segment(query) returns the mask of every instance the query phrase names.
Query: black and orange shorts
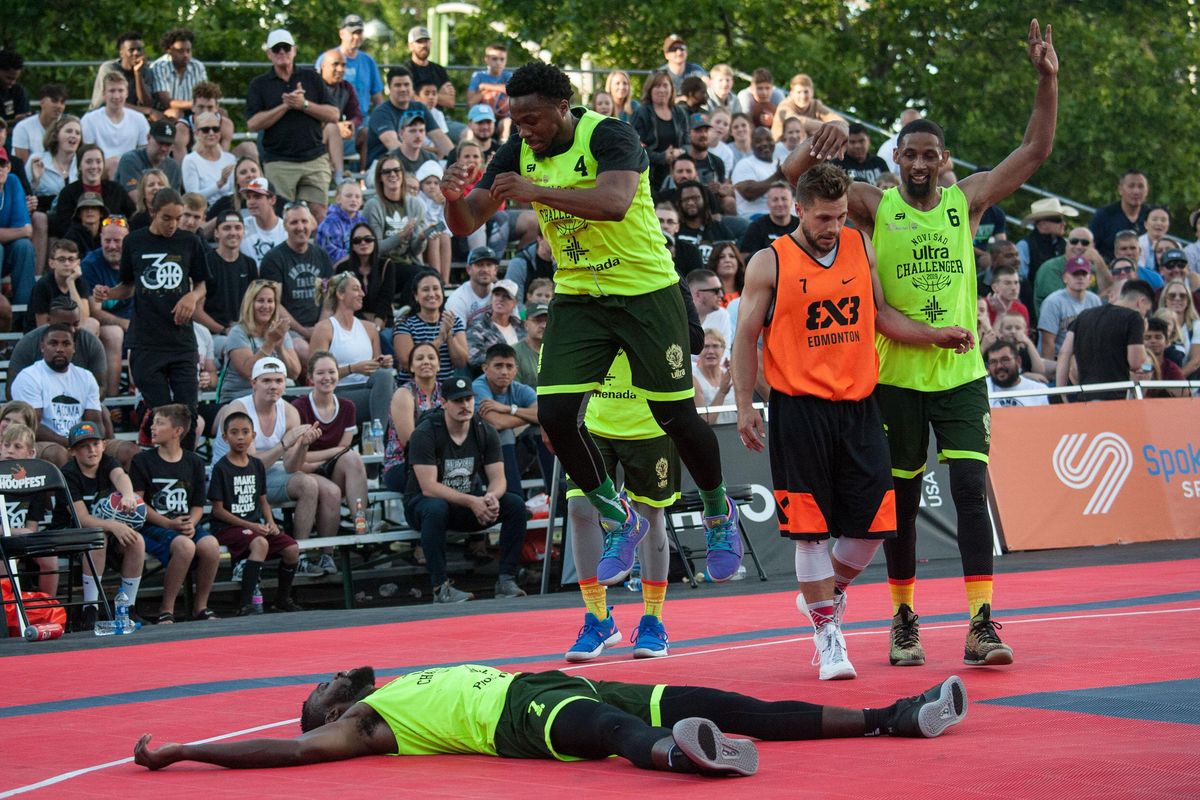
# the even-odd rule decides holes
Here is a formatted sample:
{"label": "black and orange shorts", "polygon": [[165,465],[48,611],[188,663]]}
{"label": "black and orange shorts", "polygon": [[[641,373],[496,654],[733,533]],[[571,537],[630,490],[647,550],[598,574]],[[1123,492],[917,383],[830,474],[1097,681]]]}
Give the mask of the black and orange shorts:
{"label": "black and orange shorts", "polygon": [[810,396],[791,396],[773,390],[769,400],[769,453],[781,536],[794,539],[817,540],[841,536],[870,539],[892,539],[896,533],[896,516],[890,454],[879,409],[873,396],[860,401],[832,401]]}

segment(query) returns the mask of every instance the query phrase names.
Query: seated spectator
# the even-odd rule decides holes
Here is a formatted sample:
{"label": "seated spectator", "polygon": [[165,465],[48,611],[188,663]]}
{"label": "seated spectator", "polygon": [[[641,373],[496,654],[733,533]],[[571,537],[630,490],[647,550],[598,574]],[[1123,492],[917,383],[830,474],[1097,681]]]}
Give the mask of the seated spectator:
{"label": "seated spectator", "polygon": [[[105,396],[114,396],[119,392],[125,334],[128,329],[132,312],[132,300],[122,300],[112,299],[100,301],[89,295],[88,302],[90,316],[97,320],[100,327],[99,338],[107,355],[107,367],[104,371],[105,376]],[[129,232],[127,220],[121,216],[110,216],[101,221],[100,248],[87,254],[81,262],[81,271],[84,279],[91,288],[100,285],[112,287],[120,284],[119,269],[124,240]]]}
{"label": "seated spectator", "polygon": [[415,233],[424,212],[418,200],[406,192],[404,171],[399,158],[391,153],[378,160],[374,182],[375,194],[365,205],[364,214],[378,242],[379,256],[391,262],[397,272],[396,285],[401,291],[422,268],[416,264],[420,256],[420,242]]}
{"label": "seated spectator", "polygon": [[[36,532],[48,511],[44,494],[32,494],[15,501],[8,501],[6,511],[10,533],[18,535]],[[14,423],[7,426],[0,436],[0,460],[25,459],[37,459],[33,431],[22,423]],[[39,569],[38,590],[52,596],[57,595],[59,581],[57,556],[42,556],[32,558]]]}
{"label": "seated spectator", "polygon": [[213,467],[208,496],[212,504],[212,517],[217,541],[229,550],[232,562],[241,562],[241,580],[238,616],[254,614],[253,595],[258,585],[265,559],[277,556],[280,560],[274,610],[285,613],[304,610],[292,599],[291,592],[300,556],[297,541],[278,528],[267,495],[266,471],[261,460],[249,453],[256,435],[249,414],[238,411],[224,416],[221,434],[228,446],[228,452]]}
{"label": "seated spectator", "polygon": [[138,181],[133,194],[136,208],[136,212],[129,220],[129,226],[132,231],[147,228],[151,221],[151,209],[155,198],[159,191],[168,187],[166,174],[160,169],[149,169],[142,173]]}
{"label": "seated spectator", "polygon": [[495,282],[500,259],[490,247],[480,247],[472,250],[467,256],[467,271],[468,281],[457,288],[446,301],[446,308],[451,311],[469,327],[476,317],[491,307],[491,286]]}
{"label": "seated spectator", "polygon": [[782,180],[774,183],[766,192],[767,212],[750,223],[742,237],[739,249],[741,259],[746,262],[755,253],[769,246],[775,239],[788,235],[798,227],[799,219],[793,214],[795,203],[790,186]]}
{"label": "seated spectator", "polygon": [[672,256],[676,272],[682,278],[693,270],[703,268],[704,264],[698,247],[688,241],[683,241],[676,238],[680,227],[678,210],[672,202],[666,201],[660,201],[655,205],[656,216],[660,224],[660,228],[665,238],[666,247]]}
{"label": "seated spectator", "polygon": [[350,272],[358,278],[366,293],[363,309],[356,315],[361,319],[374,325],[381,336],[381,350],[388,355],[393,354],[393,344],[390,336],[383,337],[383,331],[391,331],[394,316],[392,302],[396,292],[396,271],[391,263],[380,258],[377,239],[366,221],[359,221],[348,231],[347,241],[350,252],[333,266],[335,273]]}
{"label": "seated spectator", "polygon": [[[704,331],[704,344],[696,361],[693,371],[694,400],[698,408],[714,407],[732,404],[732,373],[727,355],[728,345],[724,337],[718,330],[709,328]],[[711,425],[736,422],[736,411],[724,411],[705,414],[704,419]]]}
{"label": "seated spectator", "polygon": [[996,396],[1008,392],[1038,389],[1044,388],[1044,384],[1022,376],[1021,359],[1012,343],[1004,340],[999,340],[990,345],[984,354],[988,375],[987,383],[990,407],[1039,406],[1048,405],[1049,401],[1046,395],[1034,395],[1015,397]]}
{"label": "seated spectator", "polygon": [[246,142],[235,149],[231,143],[235,129],[232,119],[220,109],[222,94],[219,84],[209,81],[196,83],[192,90],[192,113],[190,123],[186,120],[180,121],[186,125],[191,124],[193,140],[199,141],[198,135],[195,131],[197,120],[201,115],[208,113],[214,114],[218,117],[220,126],[219,143],[222,151],[230,151],[237,157],[248,147],[256,151],[257,147],[254,142]]}
{"label": "seated spectator", "polygon": [[1065,218],[1073,218],[1078,216],[1078,210],[1062,205],[1055,197],[1033,201],[1031,211],[1022,222],[1026,225],[1032,225],[1034,229],[1029,235],[1016,244],[1020,258],[1020,275],[1031,283],[1035,283],[1038,270],[1045,261],[1064,254],[1067,242],[1064,237]]}
{"label": "seated spectator", "polygon": [[421,165],[415,176],[420,186],[421,192],[418,198],[424,209],[423,217],[418,226],[417,237],[424,242],[423,249],[425,263],[440,274],[445,282],[450,278],[451,254],[451,236],[446,226],[444,213],[445,209],[445,199],[441,192],[442,167],[434,160]]}
{"label": "seated spectator", "polygon": [[815,133],[823,123],[831,121],[846,121],[841,116],[832,111],[823,103],[815,98],[813,82],[810,76],[803,74],[796,74],[790,79],[788,96],[778,103],[772,122],[772,134],[777,140],[783,138],[783,127],[788,119],[798,118],[803,126],[800,138],[803,139]]}
{"label": "seated spectator", "polygon": [[[436,127],[446,130],[452,142],[456,139],[453,132],[448,129],[450,124],[446,118],[445,113],[438,105],[439,86],[437,80],[429,77],[417,78],[414,74],[414,96],[427,107],[429,114],[433,119]],[[426,147],[434,150],[435,144],[427,136]],[[454,123],[460,130],[461,135],[462,123]],[[454,157],[450,154],[448,163],[453,163]],[[363,131],[365,142],[365,127]]]}
{"label": "seated spectator", "polygon": [[1161,294],[1161,306],[1174,314],[1177,334],[1172,346],[1177,345],[1185,356],[1181,371],[1186,376],[1190,376],[1200,368],[1200,316],[1197,312],[1192,294],[1185,282],[1179,279],[1172,279],[1166,283]]}
{"label": "seated spectator", "polygon": [[1172,220],[1169,209],[1164,206],[1147,206],[1144,224],[1145,231],[1139,238],[1139,244],[1141,251],[1141,260],[1137,266],[1154,270],[1157,266],[1158,245],[1165,239],[1169,241],[1168,247],[1174,247],[1173,240],[1168,235]]}
{"label": "seated spectator", "polygon": [[233,183],[231,179],[237,160],[233,154],[223,149],[221,143],[221,117],[211,112],[206,112],[193,117],[197,146],[183,159],[182,180],[188,191],[201,194],[210,206],[223,197],[233,194]]}
{"label": "seated spectator", "polygon": [[147,144],[150,128],[145,116],[126,107],[128,87],[124,76],[116,73],[108,73],[104,79],[104,105],[86,113],[81,119],[83,142],[97,145],[107,157],[105,164],[105,174],[117,180],[119,160],[127,153]]}
{"label": "seated spectator", "polygon": [[709,72],[707,109],[710,114],[720,110],[731,116],[739,113],[743,110],[737,96],[732,90],[734,79],[733,69],[728,64],[719,63],[710,68]]}
{"label": "seated spectator", "polygon": [[276,194],[274,188],[265,177],[251,178],[239,192],[248,211],[243,216],[245,231],[241,247],[242,252],[253,259],[261,270],[264,258],[273,248],[284,243],[289,236],[283,220],[276,212]]}
{"label": "seated spectator", "polygon": [[1190,269],[1194,272],[1200,273],[1200,209],[1196,209],[1189,216],[1189,229],[1193,232],[1194,238],[1193,242],[1187,245],[1184,249]]}
{"label": "seated spectator", "polygon": [[728,345],[731,340],[732,322],[728,310],[721,307],[720,301],[724,291],[720,280],[715,273],[707,269],[700,269],[688,274],[686,281],[703,330],[716,330]]}
{"label": "seated spectator", "polygon": [[63,113],[47,128],[40,143],[40,152],[26,160],[26,175],[38,200],[38,210],[48,212],[53,202],[68,184],[78,179],[77,151],[82,143],[82,131],[78,117]]}
{"label": "seated spectator", "polygon": [[[424,413],[442,405],[438,375],[440,360],[437,347],[431,342],[420,342],[412,347],[405,373],[412,377],[393,393],[385,436],[385,449],[381,481],[390,491],[403,493],[406,489],[408,474],[405,453],[412,431]],[[424,558],[420,555],[419,563],[424,564]],[[0,423],[3,418],[0,408]]]}
{"label": "seated spectator", "polygon": [[35,278],[35,250],[32,240],[32,225],[25,193],[17,176],[12,173],[7,151],[0,146],[0,267],[12,282],[12,302],[16,304],[28,304]]}
{"label": "seated spectator", "polygon": [[688,46],[685,40],[680,35],[672,33],[665,38],[663,44],[663,52],[667,62],[658,68],[667,74],[671,78],[675,92],[679,93],[686,78],[694,76],[707,79],[708,73],[700,64],[688,61]]}
{"label": "seated spectator", "polygon": [[604,91],[612,98],[614,111],[611,115],[625,122],[631,122],[636,111],[640,104],[632,95],[631,81],[627,73],[620,70],[615,70],[606,75]]}
{"label": "seated spectator", "polygon": [[31,158],[41,154],[45,149],[44,144],[45,132],[64,114],[67,95],[65,85],[58,83],[48,83],[42,85],[39,91],[39,110],[13,125],[9,143],[10,155],[28,164]]}
{"label": "seated spectator", "polygon": [[101,64],[94,81],[90,104],[90,108],[95,109],[103,105],[107,75],[114,73],[120,74],[125,78],[127,86],[127,107],[150,118],[161,116],[153,109],[152,81],[148,64],[145,58],[143,41],[140,33],[129,31],[117,36],[118,58]]}
{"label": "seated spectator", "polygon": [[184,182],[180,163],[171,157],[171,151],[176,139],[177,123],[164,119],[150,125],[148,139],[144,145],[125,152],[120,158],[116,172],[115,181],[123,186],[137,203],[140,180],[147,170],[160,170],[165,176],[166,184],[179,193],[183,192]]}
{"label": "seated spectator", "polygon": [[732,172],[738,158],[734,150],[727,141],[732,120],[731,115],[723,109],[717,109],[708,113],[709,120],[712,126],[711,134],[708,143],[708,149],[715,156],[720,158],[725,168],[726,182],[731,178]]}
{"label": "seated spectator", "polygon": [[86,330],[80,330],[80,305],[68,296],[63,295],[55,298],[50,304],[43,323],[26,333],[16,344],[11,352],[7,373],[6,393],[10,396],[15,379],[24,369],[41,360],[41,338],[48,325],[67,325],[73,332],[75,340],[75,352],[72,358],[72,363],[95,376],[98,382],[104,380],[107,372],[105,350],[102,342]]}
{"label": "seated spectator", "polygon": [[[1117,302],[1084,310],[1072,321],[1062,346],[1057,365],[1057,386],[1068,386],[1073,358],[1076,366],[1077,384],[1082,385],[1149,379],[1144,341],[1145,317],[1153,307],[1153,291],[1146,282],[1138,280],[1126,281]],[[1124,399],[1126,390],[1088,393],[1087,400]]]}
{"label": "seated spectator", "polygon": [[218,357],[225,353],[227,339],[239,318],[241,304],[251,284],[258,276],[258,269],[253,259],[241,252],[241,244],[244,238],[244,224],[239,214],[231,209],[218,218],[215,230],[216,247],[206,250],[209,278],[203,307],[195,309],[194,320],[208,330],[213,335],[214,351]]}
{"label": "seated spectator", "polygon": [[1176,280],[1184,282],[1186,288],[1192,291],[1194,298],[1200,291],[1200,281],[1197,281],[1197,275],[1191,272],[1184,252],[1176,247],[1172,247],[1163,251],[1157,261],[1156,271],[1164,284]]}
{"label": "seated spectator", "polygon": [[206,215],[208,203],[202,195],[193,192],[189,192],[182,195],[183,211],[179,224],[180,230],[195,234],[203,239],[207,238],[202,229]]}
{"label": "seated spectator", "polygon": [[[393,347],[397,363],[404,364],[409,362],[414,345],[422,343],[431,343],[439,353],[438,381],[444,381],[468,363],[469,353],[463,320],[445,306],[441,277],[436,272],[428,271],[416,277],[413,291],[417,308],[416,312],[401,318],[396,324],[393,336]],[[402,370],[399,375],[399,380],[402,384],[413,377]]]}
{"label": "seated spectator", "polygon": [[690,76],[684,79],[678,91],[677,102],[683,104],[690,117],[696,114],[701,114],[706,117],[705,110],[707,103],[708,84],[703,78],[696,76]]}
{"label": "seated spectator", "polygon": [[549,305],[542,302],[530,302],[524,323],[526,335],[514,345],[514,349],[518,366],[516,381],[536,389],[538,381],[538,373],[540,354],[549,312]]}
{"label": "seated spectator", "polygon": [[420,140],[423,144],[425,132],[434,143],[437,157],[443,157],[450,152],[453,146],[445,131],[441,130],[424,104],[413,99],[414,86],[411,72],[404,66],[396,66],[389,69],[387,76],[387,99],[374,108],[368,120],[368,168],[385,154],[400,149],[403,130],[417,120],[425,125]]}
{"label": "seated spectator", "polygon": [[503,343],[512,346],[524,338],[525,334],[523,322],[516,313],[516,285],[508,279],[501,279],[492,283],[490,308],[475,318],[467,328],[467,340],[469,356],[469,363],[476,371],[483,366],[487,354],[493,345]]}
{"label": "seated spectator", "polygon": [[42,332],[40,348],[43,359],[22,370],[12,382],[12,399],[27,402],[34,410],[38,420],[37,439],[57,446],[44,448],[39,456],[59,467],[67,462],[67,437],[74,426],[85,419],[98,425],[102,425],[99,389],[96,377],[86,370],[72,363],[75,353],[75,333],[68,324],[46,325]]}
{"label": "seated spectator", "polygon": [[325,125],[324,140],[332,167],[334,184],[343,183],[345,154],[356,150],[360,140],[365,146],[366,130],[362,126],[364,112],[354,86],[345,78],[347,61],[338,47],[325,52],[318,61],[318,71],[329,95],[330,103],[338,112],[337,121]]}
{"label": "seated spectator", "polygon": [[366,224],[366,219],[360,212],[363,206],[362,190],[356,181],[351,180],[342,182],[337,189],[334,200],[325,218],[318,227],[316,233],[317,245],[325,249],[334,265],[345,258],[350,250],[350,233],[353,226]]}
{"label": "seated spectator", "polygon": [[501,136],[506,136],[509,113],[509,102],[505,87],[513,72],[506,67],[508,54],[505,44],[495,43],[486,46],[484,60],[486,69],[474,71],[469,80],[468,87],[468,105],[485,104],[492,108],[501,126]]}
{"label": "seated spectator", "polygon": [[727,308],[731,302],[739,297],[744,284],[745,274],[745,264],[737,247],[733,242],[718,242],[713,247],[706,267],[720,278],[723,293],[720,299],[721,308]]}
{"label": "seated spectator", "polygon": [[888,164],[879,156],[871,152],[869,133],[862,123],[849,123],[848,129],[849,133],[844,158],[833,162],[848,173],[853,180],[875,184],[880,175],[890,171]]}
{"label": "seated spectator", "polygon": [[[142,499],[135,492],[129,475],[118,460],[107,454],[101,431],[91,422],[82,422],[72,428],[68,441],[70,458],[61,470],[81,527],[99,528],[107,533],[105,547],[91,554],[97,574],[103,576],[110,546],[120,557],[120,590],[129,598],[129,613],[132,621],[142,620],[135,607],[145,562],[145,542],[139,529],[128,525],[128,515],[118,520],[115,512],[131,512]],[[98,600],[101,588],[85,570],[82,576],[82,598],[85,603]],[[95,627],[96,606],[84,606],[83,628]],[[122,496],[118,508],[113,508],[112,496],[118,493]]]}
{"label": "seated spectator", "polygon": [[776,143],[773,153],[775,160],[779,163],[783,163],[795,148],[805,139],[803,123],[799,117],[792,117],[783,123],[783,134],[780,140]]}
{"label": "seated spectator", "polygon": [[498,522],[501,526],[499,574],[496,597],[511,597],[525,594],[515,582],[520,551],[524,543],[526,520],[524,501],[517,490],[508,491],[499,436],[493,427],[475,417],[475,397],[471,384],[463,378],[452,378],[442,383],[443,413],[428,415],[413,431],[408,448],[409,475],[405,495],[406,519],[421,532],[421,542],[430,572],[434,603],[457,603],[473,599],[473,595],[454,588],[447,575],[445,563],[446,531],[480,531]]}
{"label": "seated spectator", "polygon": [[[1047,260],[1043,262],[1033,283],[1033,292],[1034,312],[1040,314],[1041,305],[1050,294],[1063,286],[1062,275],[1067,260],[1082,257],[1092,266],[1093,273],[1097,278],[1099,291],[1103,292],[1113,279],[1107,266],[1093,244],[1094,240],[1091,232],[1088,228],[1081,226],[1070,230],[1064,254]],[[997,254],[1004,253],[1005,263],[1019,264],[1019,255],[1012,244],[1007,242],[996,242],[989,248],[992,253],[993,266],[997,265]]]}
{"label": "seated spectator", "polygon": [[79,328],[97,337],[99,333],[99,323],[91,317],[86,299],[90,297],[90,288],[81,275],[79,251],[74,242],[66,240],[57,240],[50,246],[49,270],[35,283],[26,315],[26,331],[49,323],[50,310],[54,301],[61,297],[69,298],[78,310],[80,319]]}
{"label": "seated spectator", "polygon": [[1088,290],[1092,275],[1090,263],[1084,257],[1076,257],[1065,264],[1062,280],[1066,287],[1049,295],[1043,304],[1038,320],[1041,356],[1048,361],[1054,361],[1060,352],[1069,327],[1076,317],[1085,310],[1103,305],[1099,297]]}
{"label": "seated spectator", "polygon": [[[752,155],[752,134],[754,127],[751,123],[750,118],[744,113],[738,113],[733,115],[730,121],[728,141],[734,157],[734,166],[743,159]],[[729,173],[732,180],[732,168]]]}
{"label": "seated spectator", "polygon": [[1166,345],[1164,357],[1180,367],[1185,363],[1187,355],[1187,349],[1185,349],[1178,329],[1177,318],[1174,312],[1166,308],[1160,307],[1152,313],[1152,318],[1158,319],[1167,325]]}
{"label": "seated spectator", "polygon": [[1019,313],[1029,324],[1030,318],[1028,309],[1018,298],[1021,288],[1021,283],[1016,267],[1006,265],[993,268],[992,272],[991,291],[987,298],[990,321],[994,324],[1000,315],[1011,312]]}
{"label": "seated spectator", "polygon": [[[345,79],[353,85],[360,105],[360,113],[366,115],[371,107],[383,101],[383,83],[377,63],[368,53],[363,50],[365,26],[363,18],[357,14],[348,14],[342,19],[338,29],[339,43],[338,48],[344,58],[345,64]],[[438,67],[445,81],[449,80],[443,68]],[[320,68],[323,62],[323,56],[317,60],[316,66]],[[428,56],[428,39],[425,50]]]}
{"label": "seated spectator", "polygon": [[548,305],[553,300],[555,293],[554,283],[552,278],[544,277],[538,277],[529,282],[526,298],[530,304],[544,304]]}
{"label": "seated spectator", "polygon": [[516,354],[511,346],[502,341],[487,349],[482,374],[475,379],[472,387],[476,396],[477,414],[499,432],[505,467],[505,475],[509,485],[519,492],[521,484],[521,471],[517,454],[517,439],[528,436],[536,441],[535,450],[545,447],[537,433],[537,397],[535,388],[516,381],[517,365]]}
{"label": "seated spectator", "polygon": [[182,447],[181,440],[192,427],[192,411],[183,404],[167,404],[155,408],[151,432],[154,449],[142,451],[135,456],[130,467],[133,488],[145,498],[147,519],[141,530],[147,551],[164,565],[163,591],[157,624],[175,623],[175,603],[184,580],[194,564],[195,582],[192,620],[218,620],[218,616],[208,608],[208,601],[220,560],[219,544],[206,527],[200,526],[206,500],[205,464],[197,454]]}
{"label": "seated spectator", "polygon": [[39,425],[36,413],[30,405],[23,401],[11,400],[0,406],[0,435],[10,425],[19,423],[27,427],[34,432]]}
{"label": "seated spectator", "polygon": [[237,322],[231,329],[226,344],[226,364],[219,391],[219,401],[223,404],[249,393],[255,365],[262,359],[272,357],[284,364],[285,378],[298,379],[301,369],[300,360],[294,348],[290,317],[280,304],[280,285],[270,280],[258,279],[252,282],[242,299]]}
{"label": "seated spectator", "polygon": [[[261,169],[256,157],[243,155],[237,157],[232,174],[232,194],[218,198],[208,209],[209,222],[220,214],[226,211],[234,210],[246,215],[244,199],[242,194],[249,184],[256,179],[262,177]],[[276,197],[276,215],[281,213],[284,202],[281,198]]]}
{"label": "seated spectator", "polygon": [[715,215],[719,211],[711,205],[711,196],[706,187],[696,182],[685,182],[679,185],[677,206],[680,214],[680,229],[675,238],[693,244],[700,250],[701,258],[707,263],[714,244],[721,241],[731,241],[735,238],[726,224]]}
{"label": "seated spectator", "polygon": [[[1167,355],[1167,348],[1172,331],[1172,327],[1168,321],[1152,315],[1147,321],[1144,344],[1148,354],[1154,362],[1155,380],[1182,381],[1187,378],[1178,364]],[[1191,393],[1187,387],[1168,389],[1147,390],[1146,397],[1186,397]]]}
{"label": "seated spectator", "polygon": [[738,99],[742,109],[746,113],[754,127],[766,127],[770,132],[778,104],[786,98],[786,94],[779,88],[774,85],[772,72],[765,68],[757,68],[752,72],[750,85],[738,93]]}
{"label": "seated spectator", "polygon": [[1007,312],[999,316],[989,334],[981,334],[979,341],[979,348],[983,353],[993,344],[1000,341],[1006,342],[1012,346],[1019,360],[1019,365],[1023,374],[1035,380],[1045,382],[1053,376],[1053,363],[1048,367],[1029,335],[1029,325],[1021,314],[1014,312]]}
{"label": "seated spectator", "polygon": [[328,314],[315,324],[310,342],[312,352],[329,352],[338,364],[338,395],[352,402],[357,409],[357,424],[386,418],[395,384],[395,374],[391,367],[393,357],[381,354],[378,331],[374,325],[366,325],[354,315],[362,310],[365,295],[361,283],[351,272],[341,272],[318,289],[317,299]]}
{"label": "seated spectator", "polygon": [[73,220],[59,241],[69,241],[76,246],[77,252],[88,253],[100,247],[99,236],[102,220],[108,215],[103,201],[98,194],[87,192],[80,197]]}
{"label": "seated spectator", "polygon": [[156,108],[171,119],[181,119],[191,116],[192,109],[193,89],[196,84],[207,80],[207,72],[204,64],[192,56],[195,36],[188,28],[177,28],[168,31],[160,38],[159,46],[163,54],[151,64],[150,71]]}
{"label": "seated spectator", "polygon": [[760,127],[753,131],[751,141],[751,156],[738,161],[731,178],[735,189],[737,214],[751,219],[769,212],[766,199],[766,195],[771,186],[782,179],[774,154],[775,145],[768,128]]}
{"label": "seated spectator", "polygon": [[448,164],[457,163],[463,143],[471,142],[479,146],[483,159],[482,165],[486,165],[500,148],[501,140],[497,135],[496,124],[496,115],[492,107],[486,104],[480,104],[472,106],[468,113],[468,130],[458,147],[450,153],[446,160]]}
{"label": "seated spectator", "polygon": [[[315,527],[318,536],[334,536],[338,530],[342,497],[338,486],[324,476],[303,470],[310,446],[321,436],[320,427],[301,423],[297,409],[283,398],[286,371],[283,362],[273,357],[263,357],[254,364],[251,393],[232,401],[216,416],[215,430],[224,430],[224,418],[239,411],[250,416],[255,434],[250,453],[261,460],[266,471],[267,500],[274,506],[295,500],[292,536],[299,541],[309,539]],[[338,570],[329,552],[310,558],[302,555],[297,569],[301,575],[315,577]],[[213,440],[213,461],[218,461],[226,455],[229,445],[222,437]]]}
{"label": "seated spectator", "polygon": [[309,353],[309,343],[320,314],[320,306],[316,294],[319,283],[332,277],[332,264],[326,251],[309,241],[317,225],[308,207],[302,201],[289,204],[284,211],[284,224],[288,238],[266,254],[259,265],[262,278],[280,283],[282,305],[287,310],[293,332],[297,334],[297,340],[293,343],[302,362],[306,360]]}
{"label": "seated spectator", "polygon": [[687,112],[675,102],[675,91],[671,76],[664,72],[655,72],[648,76],[643,86],[642,103],[633,116],[632,123],[650,159],[649,179],[651,188],[661,186],[676,158],[684,154],[689,138],[689,122]]}
{"label": "seated spectator", "polygon": [[[316,350],[308,363],[308,376],[313,389],[312,393],[292,400],[302,422],[320,429],[320,436],[309,445],[302,469],[332,481],[338,486],[349,514],[355,521],[355,530],[366,527],[365,511],[369,503],[366,469],[359,452],[350,447],[358,428],[356,405],[344,392],[338,392],[341,369],[334,355],[324,350]],[[375,419],[385,419],[389,409],[385,407],[384,416]]]}

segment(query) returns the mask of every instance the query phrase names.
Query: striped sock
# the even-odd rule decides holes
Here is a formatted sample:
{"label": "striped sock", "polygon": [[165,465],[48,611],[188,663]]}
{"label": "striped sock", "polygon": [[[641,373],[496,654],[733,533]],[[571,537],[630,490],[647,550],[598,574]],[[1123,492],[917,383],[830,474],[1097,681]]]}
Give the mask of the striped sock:
{"label": "striped sock", "polygon": [[653,581],[642,579],[642,594],[644,605],[644,614],[654,616],[661,620],[664,601],[667,588],[667,581]]}
{"label": "striped sock", "polygon": [[808,608],[814,629],[818,631],[827,624],[833,621],[835,613],[835,602],[833,598],[814,601],[809,604]]}
{"label": "striped sock", "polygon": [[971,617],[976,616],[983,604],[991,604],[993,592],[993,575],[978,575],[976,576],[964,576],[966,592]]}
{"label": "striped sock", "polygon": [[611,478],[606,478],[604,482],[594,490],[585,493],[588,499],[600,514],[603,520],[608,520],[624,526],[628,515],[625,505],[621,502]]}
{"label": "striped sock", "polygon": [[914,608],[913,603],[915,584],[915,578],[899,580],[888,578],[889,589],[891,596],[893,608],[893,615],[899,613],[899,608],[901,604],[907,604],[911,610]]}
{"label": "striped sock", "polygon": [[607,618],[608,614],[606,602],[606,587],[599,584],[596,577],[579,580],[580,591],[587,611],[595,615],[598,620],[602,621]]}

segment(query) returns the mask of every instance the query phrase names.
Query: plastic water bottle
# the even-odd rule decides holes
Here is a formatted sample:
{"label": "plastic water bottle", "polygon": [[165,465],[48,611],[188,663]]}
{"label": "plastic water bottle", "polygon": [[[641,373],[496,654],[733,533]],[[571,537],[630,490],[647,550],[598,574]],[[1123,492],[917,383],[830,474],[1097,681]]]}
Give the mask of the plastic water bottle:
{"label": "plastic water bottle", "polygon": [[372,440],[375,454],[382,454],[384,451],[384,445],[383,438],[384,434],[383,427],[379,419],[372,420]]}
{"label": "plastic water bottle", "polygon": [[252,596],[252,606],[254,614],[264,614],[263,601],[263,597],[260,586],[257,582]]}
{"label": "plastic water bottle", "polygon": [[640,592],[642,588],[642,581],[640,575],[640,562],[636,557],[633,566],[629,576],[625,583],[626,588],[632,592]]}
{"label": "plastic water bottle", "polygon": [[114,600],[114,619],[116,631],[118,635],[130,633],[134,632],[134,626],[129,616],[129,609],[130,601],[128,596],[123,590],[119,590]]}
{"label": "plastic water bottle", "polygon": [[746,574],[746,567],[743,565],[739,565],[738,569],[734,575],[729,579],[732,581],[736,581],[744,579]]}

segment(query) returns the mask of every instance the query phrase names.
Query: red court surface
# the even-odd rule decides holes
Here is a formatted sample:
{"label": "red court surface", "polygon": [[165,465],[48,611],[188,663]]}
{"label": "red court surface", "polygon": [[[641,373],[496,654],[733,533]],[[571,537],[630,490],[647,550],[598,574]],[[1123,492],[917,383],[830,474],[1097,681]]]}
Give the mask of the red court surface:
{"label": "red court surface", "polygon": [[[821,683],[809,662],[814,648],[799,625],[791,591],[719,597],[675,590],[665,609],[673,655],[662,660],[634,661],[625,645],[588,664],[569,666],[558,656],[573,640],[582,612],[506,603],[504,612],[366,626],[161,642],[50,653],[6,648],[0,663],[5,721],[0,796],[63,798],[486,797],[561,798],[569,791],[591,797],[689,797],[718,790],[721,797],[1082,798],[1200,798],[1200,560],[1180,560],[1017,573],[1000,576],[996,599],[1005,640],[1015,648],[1016,664],[1003,668],[969,668],[961,663],[965,621],[961,579],[920,580],[916,599],[929,663],[920,668],[891,668],[886,661],[889,603],[883,583],[851,587],[846,633],[858,680]],[[792,698],[856,707],[885,705],[897,696],[914,694],[955,673],[964,677],[972,704],[966,721],[935,741],[881,738],[761,744],[761,771],[753,778],[716,780],[641,771],[621,760],[568,764],[468,756],[382,757],[280,770],[229,771],[188,763],[153,774],[127,761],[138,735],[151,731],[158,741],[197,741],[270,725],[257,735],[296,735],[300,703],[316,681],[339,669],[371,663],[383,679],[418,666],[473,661],[524,670],[559,668],[603,679],[711,685],[774,699]],[[610,592],[618,622],[628,635],[642,612],[625,590]]]}

